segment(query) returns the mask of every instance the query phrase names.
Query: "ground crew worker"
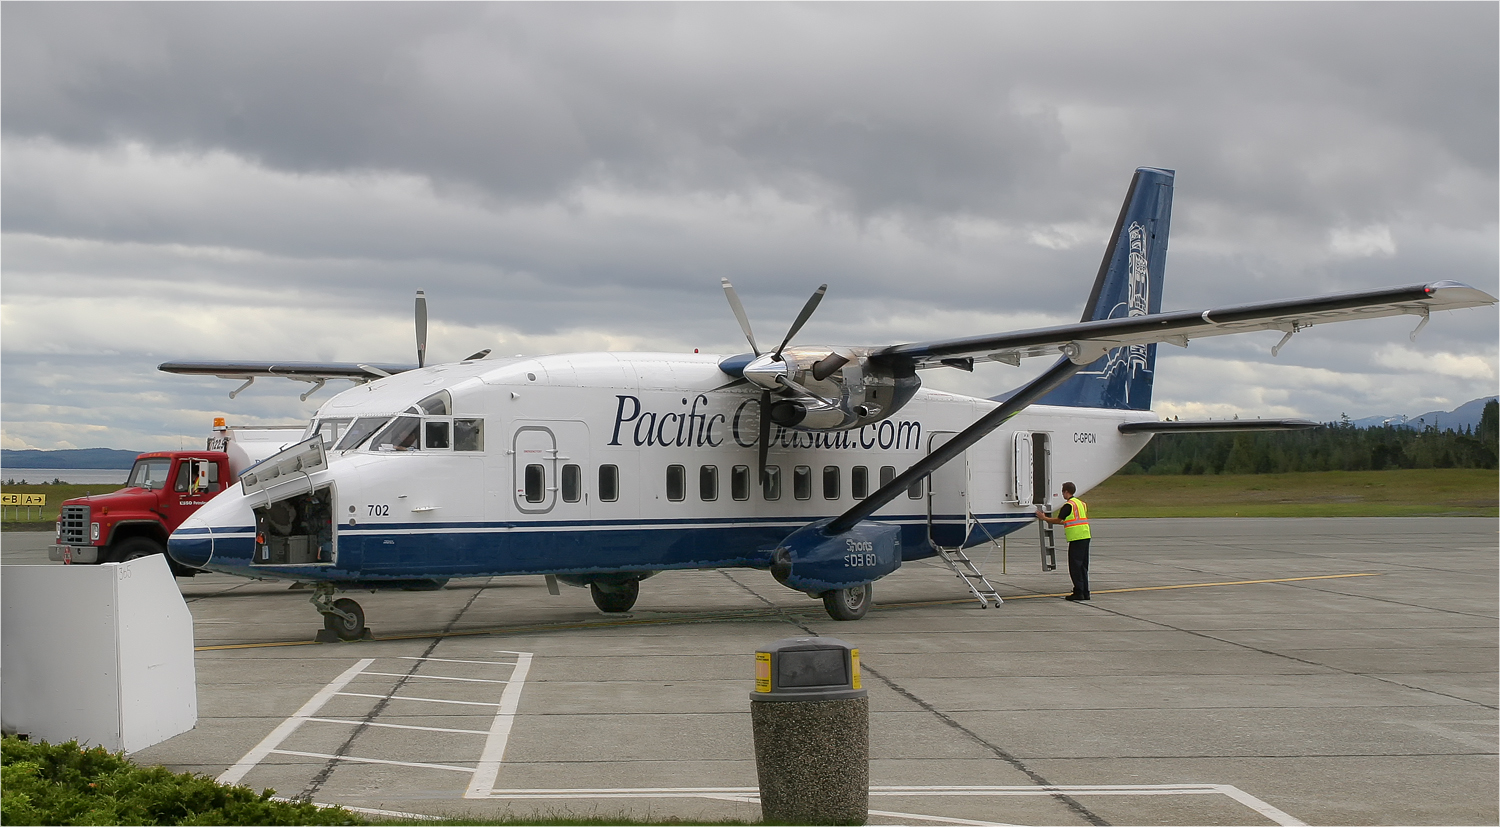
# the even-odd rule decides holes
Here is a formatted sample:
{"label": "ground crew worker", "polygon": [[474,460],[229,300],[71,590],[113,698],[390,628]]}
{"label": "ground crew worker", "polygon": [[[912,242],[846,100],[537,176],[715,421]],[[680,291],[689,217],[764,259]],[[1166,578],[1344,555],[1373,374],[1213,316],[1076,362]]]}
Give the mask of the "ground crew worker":
{"label": "ground crew worker", "polygon": [[1062,492],[1067,500],[1058,510],[1056,517],[1049,517],[1039,507],[1036,512],[1037,518],[1055,525],[1063,525],[1065,538],[1068,542],[1068,567],[1074,590],[1064,598],[1071,601],[1090,601],[1088,578],[1089,550],[1091,534],[1087,517],[1087,505],[1075,497],[1076,487],[1072,482],[1064,482]]}

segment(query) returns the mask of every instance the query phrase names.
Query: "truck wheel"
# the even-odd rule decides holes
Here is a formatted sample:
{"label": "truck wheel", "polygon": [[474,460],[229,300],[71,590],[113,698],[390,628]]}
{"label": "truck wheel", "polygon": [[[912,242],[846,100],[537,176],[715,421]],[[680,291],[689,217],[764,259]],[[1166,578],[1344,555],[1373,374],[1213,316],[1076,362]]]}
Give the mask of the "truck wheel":
{"label": "truck wheel", "polygon": [[123,541],[115,547],[109,558],[110,562],[124,562],[149,556],[153,554],[164,554],[164,548],[158,543],[149,537],[134,537]]}

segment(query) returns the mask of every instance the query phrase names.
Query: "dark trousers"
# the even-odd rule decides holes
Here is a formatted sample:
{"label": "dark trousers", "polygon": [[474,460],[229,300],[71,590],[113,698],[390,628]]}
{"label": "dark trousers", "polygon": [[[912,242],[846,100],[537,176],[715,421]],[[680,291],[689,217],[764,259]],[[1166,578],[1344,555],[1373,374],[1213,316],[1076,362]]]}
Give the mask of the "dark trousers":
{"label": "dark trousers", "polygon": [[1070,541],[1068,545],[1068,568],[1073,587],[1072,594],[1076,597],[1086,598],[1090,597],[1088,578],[1089,554],[1090,539],[1085,539]]}

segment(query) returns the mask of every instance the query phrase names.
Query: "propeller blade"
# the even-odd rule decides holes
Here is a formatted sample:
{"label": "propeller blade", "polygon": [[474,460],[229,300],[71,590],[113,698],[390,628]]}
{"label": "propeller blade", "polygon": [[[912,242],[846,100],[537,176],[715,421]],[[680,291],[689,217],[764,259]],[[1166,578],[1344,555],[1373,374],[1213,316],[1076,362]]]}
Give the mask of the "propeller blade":
{"label": "propeller blade", "polygon": [[782,352],[796,334],[808,320],[820,302],[827,289],[828,285],[825,283],[820,286],[810,298],[806,304],[781,343],[774,352],[775,359],[779,360]]}
{"label": "propeller blade", "polygon": [[416,292],[415,307],[415,319],[418,367],[424,367],[427,341],[427,312],[425,292],[420,290]]}
{"label": "propeller blade", "polygon": [[745,334],[754,354],[758,357],[760,353],[745,311],[730,281],[726,278],[721,278],[721,283],[732,310],[742,329]]}
{"label": "propeller blade", "polygon": [[850,361],[848,358],[836,352],[832,352],[825,358],[815,363],[812,367],[812,377],[818,381],[823,381],[836,372]]}
{"label": "propeller blade", "polygon": [[759,476],[762,486],[766,484],[768,472],[768,456],[771,420],[770,416],[771,398],[772,392],[768,389],[763,392],[760,403],[760,419],[758,449],[759,457]]}

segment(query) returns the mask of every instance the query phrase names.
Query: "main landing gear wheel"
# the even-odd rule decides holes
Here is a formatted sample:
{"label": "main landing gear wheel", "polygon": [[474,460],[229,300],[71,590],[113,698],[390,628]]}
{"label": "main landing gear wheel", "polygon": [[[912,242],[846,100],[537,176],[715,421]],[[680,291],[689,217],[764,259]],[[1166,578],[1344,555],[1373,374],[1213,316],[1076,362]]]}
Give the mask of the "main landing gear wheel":
{"label": "main landing gear wheel", "polygon": [[333,633],[339,640],[349,641],[361,639],[368,634],[362,609],[356,601],[348,598],[340,598],[332,602],[332,607],[340,612],[327,612],[323,614],[325,631]]}
{"label": "main landing gear wheel", "polygon": [[608,613],[621,613],[629,611],[637,600],[640,586],[638,580],[632,580],[617,586],[611,586],[607,589],[602,587],[597,583],[590,583],[590,589],[591,595],[597,607],[602,611]]}
{"label": "main landing gear wheel", "polygon": [[823,595],[825,609],[832,619],[840,621],[858,620],[865,615],[873,601],[873,584],[864,584],[859,586],[826,592]]}

